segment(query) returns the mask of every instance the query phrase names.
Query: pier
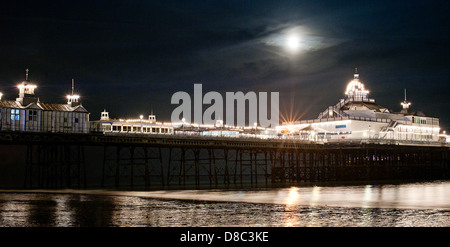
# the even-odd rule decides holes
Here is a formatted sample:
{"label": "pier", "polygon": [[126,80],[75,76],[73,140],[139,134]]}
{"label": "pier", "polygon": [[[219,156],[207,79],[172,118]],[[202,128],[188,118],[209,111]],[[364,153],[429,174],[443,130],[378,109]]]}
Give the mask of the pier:
{"label": "pier", "polygon": [[108,134],[5,132],[0,132],[0,144],[26,146],[26,171],[23,177],[25,188],[87,188],[86,173],[93,167],[86,167],[86,159],[85,150],[91,147],[101,148],[104,152],[95,154],[104,161],[96,167],[102,170],[101,181],[93,181],[105,188],[138,188],[151,189],[155,187],[182,186],[210,186],[251,184],[249,185],[328,181],[352,181],[414,179],[446,179],[450,178],[449,167],[449,150],[448,146],[403,145],[380,143],[354,143],[348,142],[326,143],[313,143],[292,139],[273,139],[210,137],[175,135],[154,135]]}
{"label": "pier", "polygon": [[[35,95],[36,85],[30,80],[26,69],[25,80],[18,85],[19,97],[14,100],[0,99],[0,145],[22,146],[16,155],[26,162],[22,179],[24,188],[86,188],[93,184],[105,188],[141,188],[150,189],[159,187],[184,186],[261,185],[326,181],[353,181],[421,179],[449,179],[449,154],[450,136],[441,131],[438,118],[409,108],[411,104],[406,98],[406,90],[401,112],[395,112],[375,103],[374,99],[370,97],[355,67],[353,79],[348,83],[344,97],[335,105],[327,108],[315,119],[282,123],[274,126],[258,126],[256,119],[249,127],[234,123],[224,124],[223,119],[215,119],[215,124],[198,121],[193,123],[183,117],[180,121],[158,122],[153,112],[146,118],[142,115],[134,119],[111,118],[105,109],[97,121],[88,120],[90,114],[80,101],[80,95],[74,93],[74,79],[72,79],[72,90],[65,103],[45,103]],[[97,181],[87,181],[97,170],[102,172]],[[241,104],[247,100],[244,96],[239,96]],[[245,120],[245,113],[240,117]],[[11,157],[10,153],[2,154]],[[93,148],[97,151],[89,152]]]}

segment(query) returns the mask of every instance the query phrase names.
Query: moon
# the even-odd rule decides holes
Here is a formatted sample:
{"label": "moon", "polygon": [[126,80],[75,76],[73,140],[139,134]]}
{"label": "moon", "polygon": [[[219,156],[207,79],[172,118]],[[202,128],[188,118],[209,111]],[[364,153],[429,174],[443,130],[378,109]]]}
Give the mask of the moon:
{"label": "moon", "polygon": [[299,51],[301,46],[300,42],[300,38],[299,35],[295,34],[289,34],[286,38],[286,47],[290,52],[295,53]]}

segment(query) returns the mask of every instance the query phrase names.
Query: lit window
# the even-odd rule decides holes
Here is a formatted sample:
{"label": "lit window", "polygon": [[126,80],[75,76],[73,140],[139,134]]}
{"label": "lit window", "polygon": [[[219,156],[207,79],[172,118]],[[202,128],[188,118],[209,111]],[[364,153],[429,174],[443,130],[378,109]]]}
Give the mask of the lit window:
{"label": "lit window", "polygon": [[19,120],[20,118],[20,114],[19,109],[11,109],[11,120]]}

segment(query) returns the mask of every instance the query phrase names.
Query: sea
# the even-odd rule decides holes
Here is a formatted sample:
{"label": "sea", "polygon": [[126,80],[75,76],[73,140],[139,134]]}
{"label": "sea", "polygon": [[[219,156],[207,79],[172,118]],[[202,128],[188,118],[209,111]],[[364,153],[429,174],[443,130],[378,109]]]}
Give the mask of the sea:
{"label": "sea", "polygon": [[112,190],[100,189],[78,190],[67,189],[59,190],[0,190],[0,227],[450,227],[450,181],[434,181],[379,183],[312,185],[293,184],[279,187],[255,187],[191,189],[125,190]]}

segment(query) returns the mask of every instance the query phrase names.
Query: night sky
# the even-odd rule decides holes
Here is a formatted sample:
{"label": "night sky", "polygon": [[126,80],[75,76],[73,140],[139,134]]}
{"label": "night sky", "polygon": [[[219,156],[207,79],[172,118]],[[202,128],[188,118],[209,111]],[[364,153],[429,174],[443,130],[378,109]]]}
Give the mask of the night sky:
{"label": "night sky", "polygon": [[[65,95],[71,91],[71,79],[75,78],[75,89],[81,96],[82,104],[91,113],[90,120],[98,120],[103,109],[109,110],[111,117],[137,117],[141,114],[148,115],[153,110],[159,120],[168,121],[175,106],[170,104],[172,94],[178,91],[186,91],[193,97],[193,83],[203,83],[203,92],[216,91],[225,96],[225,92],[280,92],[280,119],[315,119],[319,113],[343,97],[346,85],[353,77],[354,68],[358,67],[361,80],[377,103],[396,112],[401,110],[400,103],[403,99],[403,89],[407,88],[407,97],[412,103],[412,108],[440,118],[442,129],[450,130],[449,105],[449,12],[449,1],[237,1],[115,1],[3,1],[0,8],[0,90],[8,100],[18,96],[16,85],[24,80],[26,67],[30,69],[30,79],[39,86],[35,92],[42,102],[66,103]],[[299,47],[294,52],[285,45],[291,34],[297,35]]]}

